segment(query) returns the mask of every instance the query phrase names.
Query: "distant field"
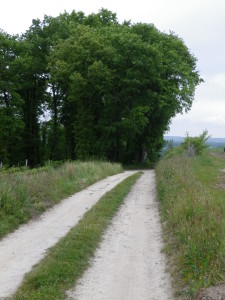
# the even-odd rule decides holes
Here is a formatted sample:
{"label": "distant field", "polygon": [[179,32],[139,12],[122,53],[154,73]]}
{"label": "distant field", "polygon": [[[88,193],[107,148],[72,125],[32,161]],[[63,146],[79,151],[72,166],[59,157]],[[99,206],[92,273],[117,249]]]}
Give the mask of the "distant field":
{"label": "distant field", "polygon": [[209,149],[203,155],[199,156],[188,157],[184,154],[173,154],[168,155],[161,160],[156,168],[158,196],[161,202],[162,217],[165,222],[165,233],[167,244],[165,251],[168,253],[171,263],[171,269],[175,279],[175,284],[179,293],[186,297],[192,297],[202,288],[217,284],[225,281],[225,200],[225,155],[224,153]]}
{"label": "distant field", "polygon": [[[213,148],[224,148],[225,146],[225,138],[209,138],[207,142],[208,145]],[[184,137],[174,136],[166,136],[163,138],[167,141],[173,141],[173,145],[175,146],[179,146],[184,140]]]}

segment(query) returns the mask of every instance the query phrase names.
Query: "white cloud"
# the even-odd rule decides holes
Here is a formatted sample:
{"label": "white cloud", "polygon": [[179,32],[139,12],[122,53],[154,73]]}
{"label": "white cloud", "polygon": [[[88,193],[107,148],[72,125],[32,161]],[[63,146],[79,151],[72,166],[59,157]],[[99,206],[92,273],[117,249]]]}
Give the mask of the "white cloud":
{"label": "white cloud", "polygon": [[169,133],[167,134],[174,135],[179,135],[184,136],[187,130],[191,135],[199,135],[204,129],[208,129],[209,133],[214,137],[225,137],[225,73],[217,73],[209,76],[205,76],[205,82],[198,87],[196,91],[195,100],[191,109],[188,113],[183,115],[179,114],[173,119],[171,124]]}
{"label": "white cloud", "polygon": [[211,84],[219,88],[221,88],[225,89],[225,73],[219,73],[217,74],[216,74],[209,79],[209,82],[213,83]]}
{"label": "white cloud", "polygon": [[207,123],[217,125],[215,126],[220,125],[225,126],[225,116],[219,115],[215,116],[212,116],[207,119],[206,118]]}

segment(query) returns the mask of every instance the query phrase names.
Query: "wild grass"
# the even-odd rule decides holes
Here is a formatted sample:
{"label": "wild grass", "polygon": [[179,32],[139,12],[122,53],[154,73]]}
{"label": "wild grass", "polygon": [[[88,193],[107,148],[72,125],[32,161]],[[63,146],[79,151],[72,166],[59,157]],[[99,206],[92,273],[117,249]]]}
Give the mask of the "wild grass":
{"label": "wild grass", "polygon": [[90,258],[94,255],[95,250],[100,242],[102,234],[110,223],[113,216],[118,210],[128,192],[141,173],[140,172],[129,177],[103,196],[95,206],[84,215],[83,219],[79,222],[77,226],[70,230],[67,236],[60,240],[54,247],[50,249],[47,255],[39,264],[35,266],[31,272],[26,275],[23,283],[20,287],[13,299],[41,299],[45,300],[58,299],[66,299],[66,291],[74,287],[77,280],[89,265]]}
{"label": "wild grass", "polygon": [[182,291],[183,297],[193,297],[195,293],[202,288],[222,282],[225,278],[225,190],[225,173],[221,172],[225,165],[225,160],[209,153],[209,151],[202,155],[189,158],[181,154],[176,154],[161,160],[156,169],[158,197],[161,201],[162,216],[166,224],[166,231],[168,235],[166,251],[167,250],[172,259],[172,265],[175,266],[175,276],[178,290]]}
{"label": "wild grass", "polygon": [[105,162],[68,162],[57,168],[50,167],[38,169],[30,171],[29,170],[20,172],[8,172],[0,173],[0,238],[17,228],[22,223],[26,222],[33,217],[37,216],[43,212],[48,208],[51,207],[62,199],[70,195],[107,176],[122,172],[122,167],[118,164],[113,164]]}

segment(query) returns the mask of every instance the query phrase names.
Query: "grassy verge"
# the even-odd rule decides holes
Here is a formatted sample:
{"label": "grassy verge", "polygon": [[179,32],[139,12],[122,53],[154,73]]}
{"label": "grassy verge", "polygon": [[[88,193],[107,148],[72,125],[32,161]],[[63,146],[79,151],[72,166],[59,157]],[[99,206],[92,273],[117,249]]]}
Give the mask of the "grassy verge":
{"label": "grassy verge", "polygon": [[122,167],[118,164],[112,164],[104,162],[69,162],[64,164],[56,169],[52,167],[20,172],[6,172],[0,173],[0,238],[17,228],[22,223],[27,222],[30,218],[35,217],[43,212],[48,208],[51,207],[65,197],[70,195],[107,176],[122,172]]}
{"label": "grassy verge", "polygon": [[83,219],[79,222],[77,226],[73,228],[65,238],[61,239],[57,245],[51,248],[44,260],[33,269],[30,273],[25,276],[25,280],[13,299],[65,299],[65,292],[69,289],[73,287],[76,281],[82,274],[89,264],[89,260],[94,254],[96,248],[106,227],[110,224],[112,218],[122,203],[124,198],[129,192],[131,187],[140,175],[142,173],[136,173],[136,174],[126,179],[102,197],[98,203],[89,211],[85,215]]}
{"label": "grassy verge", "polygon": [[225,203],[225,174],[219,169],[224,169],[225,165],[225,160],[207,152],[204,155],[189,158],[183,155],[176,154],[161,160],[156,169],[158,195],[162,204],[162,216],[166,224],[166,229],[168,236],[166,249],[172,260],[172,265],[175,266],[175,276],[178,289],[184,297],[193,297],[196,292],[205,287],[216,284],[224,280],[225,276]]}

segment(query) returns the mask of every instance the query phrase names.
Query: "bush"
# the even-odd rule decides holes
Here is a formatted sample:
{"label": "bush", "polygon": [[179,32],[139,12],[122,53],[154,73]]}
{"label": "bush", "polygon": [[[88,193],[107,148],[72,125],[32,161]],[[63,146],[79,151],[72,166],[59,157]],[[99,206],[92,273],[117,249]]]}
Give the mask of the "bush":
{"label": "bush", "polygon": [[187,134],[185,139],[183,143],[182,144],[183,149],[187,150],[188,151],[188,155],[191,156],[195,154],[198,155],[202,154],[203,150],[209,147],[208,146],[206,143],[207,141],[210,137],[207,130],[204,130],[202,134],[200,136],[196,137],[190,137],[187,132]]}

